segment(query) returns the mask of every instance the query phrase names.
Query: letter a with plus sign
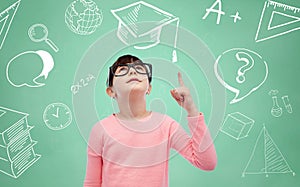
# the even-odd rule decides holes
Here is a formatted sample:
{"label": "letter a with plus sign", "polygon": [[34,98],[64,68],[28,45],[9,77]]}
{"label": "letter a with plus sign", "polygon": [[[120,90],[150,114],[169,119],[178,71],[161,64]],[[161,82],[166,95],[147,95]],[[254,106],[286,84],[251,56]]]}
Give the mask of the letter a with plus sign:
{"label": "letter a with plus sign", "polygon": [[[222,6],[221,2],[222,4],[221,0],[216,0],[214,4],[208,9],[206,9],[206,13],[202,19],[206,19],[207,16],[212,12],[213,12],[218,14],[217,20],[217,24],[221,23],[220,22],[221,15],[223,15],[226,13],[222,11]],[[214,9],[214,6],[215,8],[218,4],[218,9]]]}

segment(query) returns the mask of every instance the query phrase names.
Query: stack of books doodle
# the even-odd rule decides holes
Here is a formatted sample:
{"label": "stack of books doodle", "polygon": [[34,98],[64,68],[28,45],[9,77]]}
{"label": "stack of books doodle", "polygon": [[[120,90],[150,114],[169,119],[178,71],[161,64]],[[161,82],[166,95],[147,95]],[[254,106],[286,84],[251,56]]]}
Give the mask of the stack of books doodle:
{"label": "stack of books doodle", "polygon": [[27,120],[28,114],[20,112],[6,108],[0,106],[0,172],[5,174],[14,178],[18,178],[25,171],[37,161],[41,156],[35,153],[34,148],[37,142],[31,139],[30,131],[34,126],[29,126]]}

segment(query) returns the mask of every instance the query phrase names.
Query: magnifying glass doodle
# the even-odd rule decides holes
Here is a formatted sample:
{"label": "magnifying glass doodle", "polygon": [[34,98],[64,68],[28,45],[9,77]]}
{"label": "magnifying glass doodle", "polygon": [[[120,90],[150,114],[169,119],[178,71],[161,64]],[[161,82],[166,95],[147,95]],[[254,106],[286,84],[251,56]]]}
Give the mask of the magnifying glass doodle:
{"label": "magnifying glass doodle", "polygon": [[34,42],[39,42],[44,41],[56,52],[60,51],[59,50],[57,46],[48,38],[48,30],[46,26],[42,24],[33,24],[28,30],[28,35],[30,39]]}

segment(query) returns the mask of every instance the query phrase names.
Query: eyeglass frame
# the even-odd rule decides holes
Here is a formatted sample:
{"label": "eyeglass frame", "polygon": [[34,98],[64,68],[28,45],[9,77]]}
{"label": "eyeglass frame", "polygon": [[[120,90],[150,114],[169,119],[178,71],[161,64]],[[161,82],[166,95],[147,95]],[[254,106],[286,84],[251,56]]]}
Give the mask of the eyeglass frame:
{"label": "eyeglass frame", "polygon": [[[109,87],[113,85],[113,77],[120,77],[124,76],[128,74],[130,70],[130,68],[133,68],[138,74],[147,75],[149,82],[150,83],[151,83],[152,77],[152,65],[148,63],[145,63],[141,61],[138,61],[138,62],[122,64],[117,65],[113,65],[109,67],[109,75],[107,81],[106,80],[107,87]],[[119,66],[125,66],[129,67],[127,73],[126,73],[123,75],[115,75],[115,72],[113,72],[113,69],[116,68],[115,71],[116,71]],[[148,68],[146,68],[146,74],[138,72],[134,66],[136,65],[139,65],[148,66]]]}

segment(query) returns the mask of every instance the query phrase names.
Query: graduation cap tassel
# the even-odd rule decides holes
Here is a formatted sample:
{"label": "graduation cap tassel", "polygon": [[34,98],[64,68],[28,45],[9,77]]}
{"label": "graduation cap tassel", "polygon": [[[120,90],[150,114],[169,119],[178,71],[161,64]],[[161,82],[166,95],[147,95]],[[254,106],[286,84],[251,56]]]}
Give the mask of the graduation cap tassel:
{"label": "graduation cap tassel", "polygon": [[172,53],[172,61],[173,63],[177,62],[177,53],[175,49],[174,49]]}
{"label": "graduation cap tassel", "polygon": [[177,38],[179,23],[179,17],[177,20],[176,30],[174,44],[174,49],[172,53],[172,61],[173,63],[177,62],[178,59],[177,58],[176,46],[177,44]]}

